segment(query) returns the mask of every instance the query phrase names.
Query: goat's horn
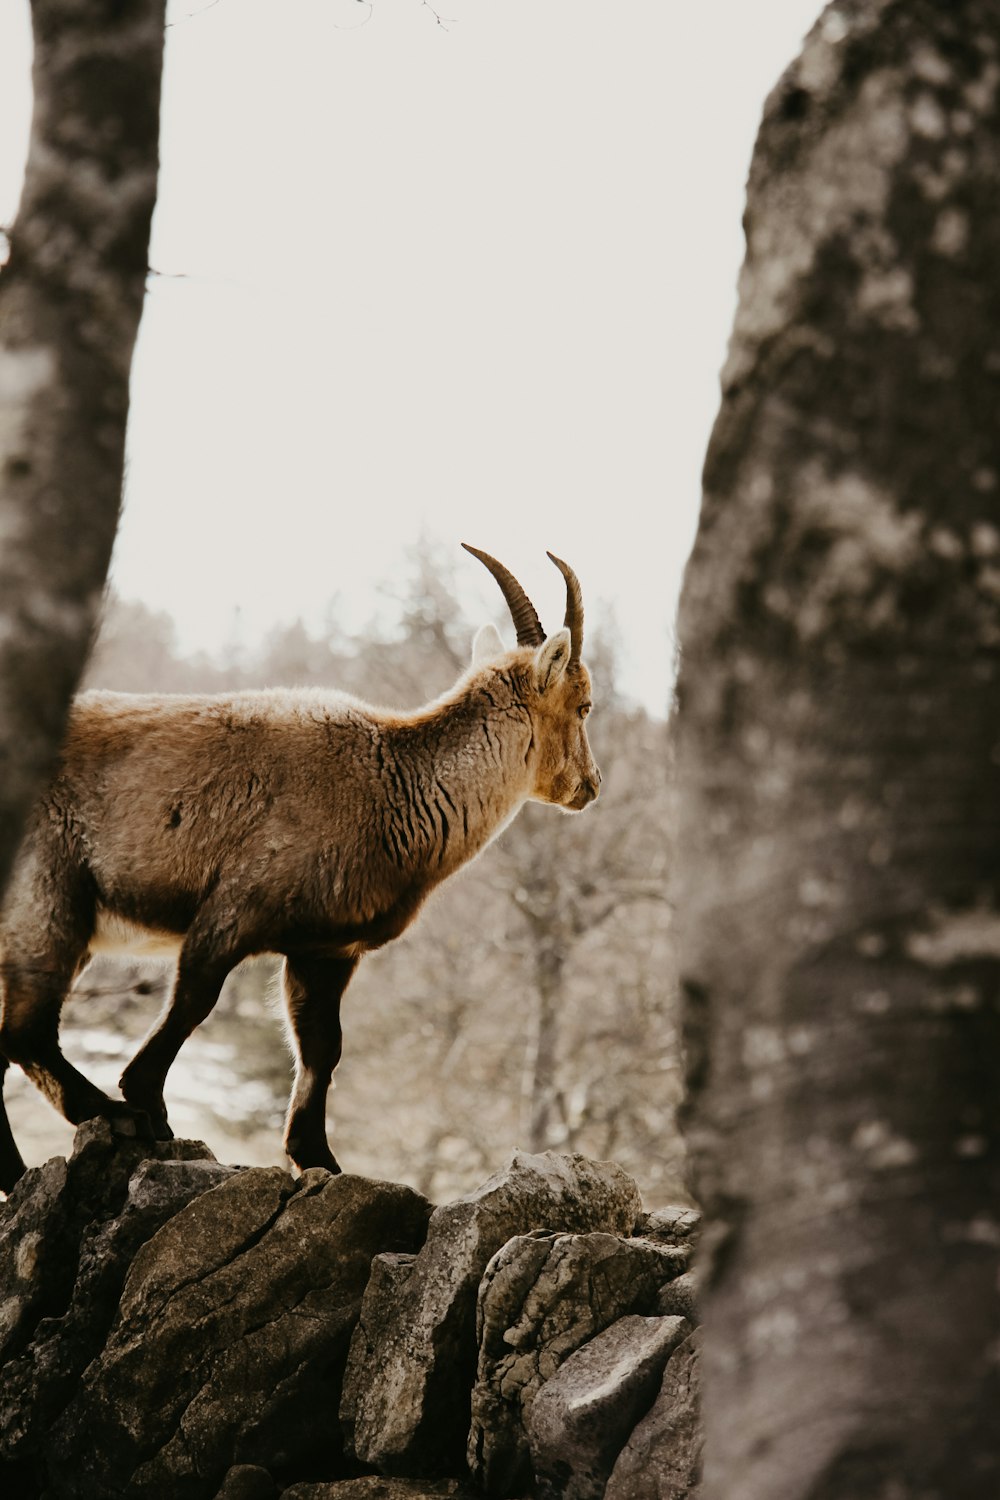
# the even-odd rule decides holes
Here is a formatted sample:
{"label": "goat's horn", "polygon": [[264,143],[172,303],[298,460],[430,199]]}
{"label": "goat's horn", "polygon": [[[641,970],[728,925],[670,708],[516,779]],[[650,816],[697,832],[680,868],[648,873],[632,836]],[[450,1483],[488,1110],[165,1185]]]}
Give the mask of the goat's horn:
{"label": "goat's horn", "polygon": [[570,666],[580,661],[582,651],[584,616],[581,585],[573,569],[561,559],[548,550],[547,555],[565,577],[567,594],[564,626],[569,629],[571,637]]}
{"label": "goat's horn", "polygon": [[482,562],[497,581],[510,611],[517,635],[517,643],[521,646],[539,646],[545,639],[545,633],[532,603],[512,573],[497,560],[487,553],[462,542],[463,547]]}

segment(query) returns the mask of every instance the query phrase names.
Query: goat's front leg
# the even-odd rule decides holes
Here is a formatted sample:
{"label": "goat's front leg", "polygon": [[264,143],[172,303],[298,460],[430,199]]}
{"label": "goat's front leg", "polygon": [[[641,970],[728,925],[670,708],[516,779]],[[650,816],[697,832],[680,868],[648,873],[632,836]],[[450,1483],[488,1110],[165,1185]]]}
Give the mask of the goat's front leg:
{"label": "goat's front leg", "polygon": [[342,1053],[342,1033],[340,1021],[340,999],[358,963],[358,958],[292,954],[286,957],[283,973],[283,987],[291,1037],[294,1044],[296,1063],[295,1081],[286,1122],[284,1144],[289,1157],[300,1170],[318,1165],[336,1174],[341,1169],[330,1151],[326,1135],[326,1100],[332,1075]]}
{"label": "goat's front leg", "polygon": [[240,952],[227,952],[222,956],[215,946],[202,945],[189,934],[181,950],[176,978],[170,1000],[156,1025],[122,1075],[120,1085],[124,1097],[132,1105],[144,1110],[149,1117],[157,1139],[171,1139],[172,1133],[168,1123],[163,1093],[166,1076],[184,1042],[215,1006],[227,975],[244,954]]}

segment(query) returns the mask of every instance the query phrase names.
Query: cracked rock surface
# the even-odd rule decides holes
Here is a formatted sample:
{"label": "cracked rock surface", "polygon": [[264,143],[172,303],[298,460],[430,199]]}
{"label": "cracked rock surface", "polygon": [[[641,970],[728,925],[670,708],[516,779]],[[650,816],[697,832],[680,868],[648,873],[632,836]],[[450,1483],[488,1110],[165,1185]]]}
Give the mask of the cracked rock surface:
{"label": "cracked rock surface", "polygon": [[133,1257],[164,1223],[194,1199],[234,1175],[235,1169],[218,1163],[203,1143],[190,1141],[151,1142],[113,1135],[106,1120],[93,1120],[80,1128],[70,1160],[58,1157],[27,1173],[0,1211],[0,1478],[19,1485],[48,1445],[52,1423],[76,1389],[85,1368],[103,1347]]}
{"label": "cracked rock surface", "polygon": [[177,1214],[137,1253],[109,1339],[51,1434],[48,1475],[60,1496],[193,1497],[213,1497],[233,1465],[265,1468],[275,1479],[336,1476],[340,1450],[335,1418],[343,1363],[373,1256],[381,1249],[414,1250],[422,1241],[431,1205],[406,1187],[312,1169],[296,1181],[279,1168],[242,1170]]}
{"label": "cracked rock surface", "polygon": [[535,1155],[515,1153],[509,1166],[471,1194],[434,1211],[425,1244],[412,1264],[371,1286],[350,1352],[341,1411],[348,1448],[362,1462],[388,1474],[462,1474],[476,1364],[476,1301],[478,1288],[489,1261],[511,1238],[541,1226],[556,1230],[631,1235],[642,1204],[634,1181],[616,1164],[548,1152]]}
{"label": "cracked rock surface", "polygon": [[616,1460],[638,1419],[644,1415],[654,1398],[670,1354],[691,1330],[683,1318],[627,1316],[611,1325],[570,1356],[537,1394],[526,1419],[538,1500],[601,1500]]}
{"label": "cracked rock surface", "polygon": [[576,1350],[628,1313],[652,1314],[660,1290],[686,1269],[687,1250],[643,1239],[622,1239],[606,1232],[577,1235],[539,1231],[512,1239],[489,1263],[480,1289],[477,1313],[479,1360],[474,1390],[467,1456],[470,1469],[490,1495],[509,1496],[522,1492],[532,1479],[526,1425],[537,1393]]}
{"label": "cracked rock surface", "polygon": [[699,1324],[698,1300],[701,1282],[700,1273],[693,1269],[664,1286],[659,1293],[652,1311],[663,1316],[670,1315],[683,1317],[693,1325]]}
{"label": "cracked rock surface", "polygon": [[638,1236],[674,1246],[693,1246],[698,1241],[702,1217],[700,1211],[688,1205],[674,1205],[642,1213],[637,1221],[634,1232]]}
{"label": "cracked rock surface", "polygon": [[617,1458],[605,1491],[605,1500],[684,1500],[694,1493],[700,1474],[702,1442],[699,1415],[699,1334],[692,1333],[674,1349],[667,1363],[659,1393],[651,1409],[637,1425]]}
{"label": "cracked rock surface", "polygon": [[[281,1169],[224,1167],[199,1142],[154,1143],[115,1135],[103,1120],[79,1128],[73,1155],[27,1173],[0,1211],[0,1493],[4,1500],[386,1500],[472,1500],[484,1492],[521,1499],[561,1493],[563,1459],[553,1433],[561,1432],[588,1484],[606,1474],[653,1401],[677,1318],[661,1316],[666,1294],[688,1278],[692,1222],[686,1209],[642,1215],[638,1187],[618,1166],[577,1156],[520,1154],[478,1190],[438,1211],[410,1187],[311,1170],[296,1179]],[[659,1471],[660,1427],[653,1425],[636,1462]],[[531,1426],[540,1400],[557,1417]]]}

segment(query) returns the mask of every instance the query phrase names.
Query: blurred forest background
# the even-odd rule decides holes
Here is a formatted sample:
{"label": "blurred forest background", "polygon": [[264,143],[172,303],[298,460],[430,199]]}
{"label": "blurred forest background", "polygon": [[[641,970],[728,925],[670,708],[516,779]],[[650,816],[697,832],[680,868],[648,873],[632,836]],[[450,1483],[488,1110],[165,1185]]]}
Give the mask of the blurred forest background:
{"label": "blurred forest background", "polygon": [[[576,1151],[618,1161],[637,1178],[650,1207],[683,1198],[683,1151],[675,1121],[681,1082],[666,883],[669,774],[667,724],[617,694],[614,621],[590,619],[585,654],[596,684],[590,738],[604,777],[601,799],[580,818],[532,803],[485,854],[441,889],[403,939],[364,959],[342,1006],[345,1047],[327,1109],[332,1143],[345,1171],[408,1182],[438,1202],[470,1189],[502,1164],[511,1149]],[[170,616],[110,597],[84,685],[127,691],[212,692],[254,686],[332,686],[388,707],[416,707],[447,690],[469,661],[475,623],[461,614],[453,577],[426,546],[414,552],[392,625],[372,625],[361,638],[344,631],[333,608],[324,630],[312,635],[301,623],[277,630],[255,651],[235,647],[223,661],[180,654]],[[175,1134],[205,1139],[220,1159],[246,1164],[284,1163],[280,1132],[293,1068],[283,1033],[277,959],[249,961],[230,977],[218,1007],[185,1046],[167,1082],[166,1099]],[[101,960],[84,972],[62,1014],[65,1053],[100,1086],[114,1093],[119,1074],[155,1017],[173,975],[162,963]],[[12,1125],[29,1166],[69,1147],[73,1131],[15,1068],[7,1088]]]}

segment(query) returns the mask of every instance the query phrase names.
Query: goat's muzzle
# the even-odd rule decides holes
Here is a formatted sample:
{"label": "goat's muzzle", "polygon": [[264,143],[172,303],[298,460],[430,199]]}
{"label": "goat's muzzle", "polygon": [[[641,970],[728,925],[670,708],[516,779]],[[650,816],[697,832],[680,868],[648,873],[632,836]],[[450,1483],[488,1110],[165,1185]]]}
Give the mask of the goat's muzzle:
{"label": "goat's muzzle", "polygon": [[595,767],[593,776],[582,780],[570,805],[575,810],[581,810],[592,802],[596,800],[599,794],[601,779],[600,771]]}

